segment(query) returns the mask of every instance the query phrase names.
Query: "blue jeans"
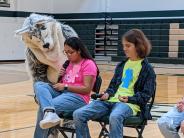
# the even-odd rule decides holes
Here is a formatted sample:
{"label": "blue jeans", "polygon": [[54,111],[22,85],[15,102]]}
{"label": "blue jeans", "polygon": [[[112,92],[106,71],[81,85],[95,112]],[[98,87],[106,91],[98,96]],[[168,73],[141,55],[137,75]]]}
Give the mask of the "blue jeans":
{"label": "blue jeans", "polygon": [[71,92],[65,91],[62,92],[62,93],[55,90],[50,84],[43,82],[36,82],[34,85],[34,89],[36,97],[37,101],[38,100],[40,107],[37,114],[37,121],[34,136],[34,138],[47,138],[48,136],[48,129],[45,130],[40,128],[39,123],[43,118],[45,109],[52,109],[58,114],[60,114],[66,112],[71,112],[71,113],[77,109],[85,105],[86,105],[85,101],[79,96],[76,94]]}
{"label": "blue jeans", "polygon": [[74,111],[73,115],[74,123],[75,121],[76,133],[76,137],[79,138],[90,138],[89,129],[87,123],[88,120],[100,118],[106,115],[108,115],[110,114],[109,120],[110,134],[110,138],[122,138],[123,136],[122,127],[123,129],[123,121],[125,118],[130,116],[133,115],[133,112],[131,108],[126,104],[121,102],[115,103],[113,103],[105,101],[96,100],[90,103],[90,104],[83,107]]}
{"label": "blue jeans", "polygon": [[175,107],[172,108],[172,109],[165,114],[160,118],[159,118],[157,122],[160,130],[164,137],[167,138],[180,138],[179,134],[178,133],[176,128],[180,126],[181,123],[184,119],[184,112],[178,112],[177,108]]}

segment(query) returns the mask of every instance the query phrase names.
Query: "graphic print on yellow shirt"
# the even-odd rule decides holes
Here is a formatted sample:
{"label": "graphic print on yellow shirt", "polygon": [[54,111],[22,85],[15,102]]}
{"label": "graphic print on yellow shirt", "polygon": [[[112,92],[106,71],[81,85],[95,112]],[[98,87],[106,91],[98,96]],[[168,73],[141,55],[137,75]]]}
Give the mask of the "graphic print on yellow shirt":
{"label": "graphic print on yellow shirt", "polygon": [[[134,85],[138,78],[140,71],[142,67],[141,63],[142,61],[143,60],[134,61],[128,60],[125,64],[122,76],[122,80],[121,84],[120,84],[118,89],[114,96],[109,99],[109,102],[120,102],[118,98],[119,94],[121,96],[133,96],[134,94]],[[135,104],[127,103],[129,107],[133,110],[133,114],[136,115],[139,110],[140,112],[140,108],[139,106]]]}

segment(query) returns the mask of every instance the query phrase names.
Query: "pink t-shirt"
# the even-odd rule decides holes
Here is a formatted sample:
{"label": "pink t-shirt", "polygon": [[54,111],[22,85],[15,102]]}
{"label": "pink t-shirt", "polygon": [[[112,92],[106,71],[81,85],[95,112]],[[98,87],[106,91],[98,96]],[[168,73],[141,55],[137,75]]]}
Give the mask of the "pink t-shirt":
{"label": "pink t-shirt", "polygon": [[[64,76],[62,77],[62,81],[65,85],[66,84],[74,86],[83,86],[84,76],[91,75],[89,76],[93,76],[94,79],[93,84],[94,85],[95,80],[96,82],[97,68],[95,64],[92,60],[88,59],[83,59],[80,63],[77,64],[73,64],[70,62],[66,70],[66,72]],[[83,98],[86,103],[89,103],[90,97],[90,93],[86,94],[78,94],[79,96]]]}

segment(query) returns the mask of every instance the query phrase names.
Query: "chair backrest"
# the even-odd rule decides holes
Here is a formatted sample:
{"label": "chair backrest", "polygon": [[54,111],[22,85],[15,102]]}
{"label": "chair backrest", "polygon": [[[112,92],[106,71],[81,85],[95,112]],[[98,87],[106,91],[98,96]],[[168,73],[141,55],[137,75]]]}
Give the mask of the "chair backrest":
{"label": "chair backrest", "polygon": [[150,100],[149,105],[149,111],[151,111],[152,106],[154,102],[156,90],[155,90]]}
{"label": "chair backrest", "polygon": [[96,78],[96,80],[92,90],[94,91],[92,92],[99,93],[102,82],[102,79],[100,75],[99,74]]}

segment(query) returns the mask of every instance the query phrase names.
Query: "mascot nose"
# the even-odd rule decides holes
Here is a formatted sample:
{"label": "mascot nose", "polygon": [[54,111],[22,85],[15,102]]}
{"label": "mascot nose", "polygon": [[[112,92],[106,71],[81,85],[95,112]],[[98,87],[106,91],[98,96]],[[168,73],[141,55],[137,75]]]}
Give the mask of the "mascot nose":
{"label": "mascot nose", "polygon": [[49,48],[49,45],[51,44],[47,43],[43,45],[43,48]]}

